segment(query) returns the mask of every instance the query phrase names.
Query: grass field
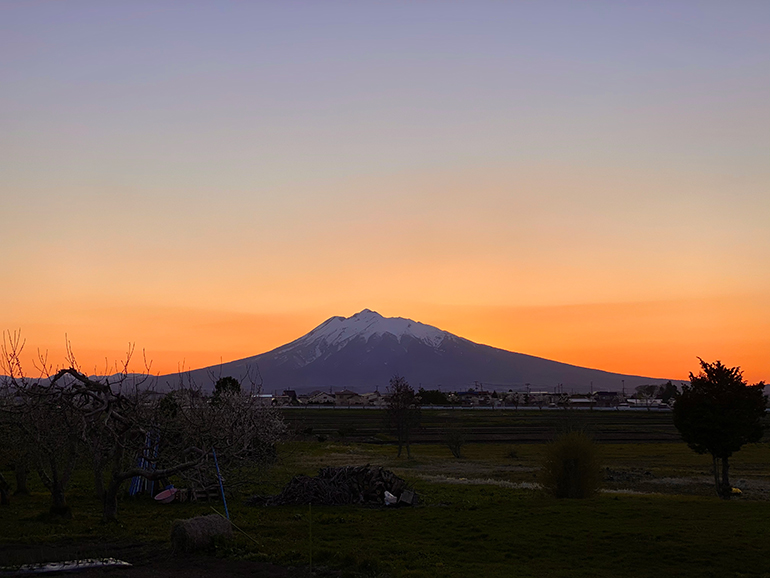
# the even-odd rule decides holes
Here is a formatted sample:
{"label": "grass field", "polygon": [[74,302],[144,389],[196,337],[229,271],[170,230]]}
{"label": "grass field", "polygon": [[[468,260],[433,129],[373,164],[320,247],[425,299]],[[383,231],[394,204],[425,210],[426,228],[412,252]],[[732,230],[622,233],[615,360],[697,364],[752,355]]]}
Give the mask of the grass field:
{"label": "grass field", "polygon": [[[314,474],[320,466],[370,463],[387,467],[408,480],[421,496],[421,505],[412,508],[300,507],[256,508],[232,496],[229,505],[234,521],[245,533],[218,547],[215,555],[294,566],[298,575],[306,570],[312,550],[313,564],[353,576],[656,576],[770,576],[770,500],[770,445],[763,443],[748,446],[734,456],[732,472],[735,483],[746,488],[742,498],[725,502],[713,496],[709,457],[696,455],[680,442],[620,442],[623,436],[633,438],[634,430],[666,432],[665,414],[642,414],[623,424],[614,413],[596,412],[582,425],[594,432],[615,432],[613,443],[600,443],[603,461],[614,481],[605,482],[606,491],[591,500],[558,501],[535,489],[543,444],[527,441],[534,436],[509,437],[528,424],[545,432],[559,430],[561,417],[548,412],[500,417],[483,412],[456,412],[454,416],[469,434],[492,436],[492,441],[468,443],[463,449],[463,458],[456,460],[440,442],[415,444],[412,459],[397,458],[381,427],[373,425],[373,412],[322,410],[292,417],[295,431],[314,430],[280,446],[277,466],[257,476],[245,493],[275,494],[296,473]],[[75,518],[66,522],[47,520],[48,497],[37,483],[32,496],[14,498],[11,505],[0,509],[1,563],[41,562],[56,546],[59,556],[114,555],[136,544],[159,551],[167,546],[171,520],[223,509],[221,503],[156,505],[148,497],[121,500],[118,524],[104,525],[100,523],[100,505],[92,495],[89,471],[81,470],[68,493]],[[426,427],[441,428],[448,416],[425,412]],[[363,443],[361,436],[373,437],[378,443]],[[505,433],[493,432],[496,423]]]}
{"label": "grass field", "polygon": [[[414,438],[417,443],[440,443],[447,427],[460,426],[469,441],[485,443],[540,443],[548,441],[557,433],[569,427],[579,427],[591,433],[597,441],[605,443],[638,441],[643,442],[670,442],[679,440],[679,434],[673,425],[670,412],[640,411],[539,410],[535,409],[519,410],[457,409],[444,410],[423,409],[421,427]],[[350,441],[375,442],[389,439],[384,426],[385,412],[381,410],[359,409],[287,409],[281,412],[288,424],[298,433],[312,428],[314,434],[328,437],[342,434]]]}

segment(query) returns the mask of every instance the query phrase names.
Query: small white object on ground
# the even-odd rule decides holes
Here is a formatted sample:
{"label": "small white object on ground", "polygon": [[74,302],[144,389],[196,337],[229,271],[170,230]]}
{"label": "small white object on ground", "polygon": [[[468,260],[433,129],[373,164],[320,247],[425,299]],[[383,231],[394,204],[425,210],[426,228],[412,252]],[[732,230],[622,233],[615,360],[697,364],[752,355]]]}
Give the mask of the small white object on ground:
{"label": "small white object on ground", "polygon": [[45,563],[31,564],[25,564],[18,567],[0,567],[0,576],[17,576],[32,575],[65,572],[72,572],[102,567],[131,567],[130,563],[112,558],[100,558],[96,559],[87,559]]}

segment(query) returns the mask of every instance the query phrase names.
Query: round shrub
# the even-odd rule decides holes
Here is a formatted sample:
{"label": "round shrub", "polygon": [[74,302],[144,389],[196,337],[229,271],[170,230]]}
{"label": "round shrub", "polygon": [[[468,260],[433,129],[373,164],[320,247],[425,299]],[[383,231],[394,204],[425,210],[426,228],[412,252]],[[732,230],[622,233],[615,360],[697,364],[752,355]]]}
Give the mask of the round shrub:
{"label": "round shrub", "polygon": [[597,447],[588,435],[580,431],[571,431],[559,436],[546,447],[542,471],[542,484],[545,490],[557,498],[587,498],[597,493],[602,479],[602,472]]}

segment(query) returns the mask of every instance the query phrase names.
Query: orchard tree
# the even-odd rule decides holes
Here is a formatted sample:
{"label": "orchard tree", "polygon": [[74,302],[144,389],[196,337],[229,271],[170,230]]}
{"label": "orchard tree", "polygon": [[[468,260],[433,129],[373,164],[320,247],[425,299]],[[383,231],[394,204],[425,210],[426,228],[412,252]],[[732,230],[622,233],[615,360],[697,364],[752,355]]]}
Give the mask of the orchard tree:
{"label": "orchard tree", "polygon": [[676,397],[673,409],[674,423],[688,446],[698,453],[712,455],[714,480],[717,494],[725,499],[730,497],[732,489],[729,479],[729,458],[745,444],[760,441],[765,428],[764,419],[768,398],[763,394],[764,382],[748,386],[739,367],[728,368],[719,361],[712,364],[699,359],[702,371],[697,376],[690,372],[690,385],[683,384],[681,392]]}
{"label": "orchard tree", "polygon": [[29,445],[20,427],[17,418],[13,411],[15,400],[8,395],[9,391],[0,384],[0,440],[4,440],[0,447],[0,467],[14,470],[16,486],[13,495],[29,495],[28,481],[30,452]]}
{"label": "orchard tree", "polygon": [[[31,380],[23,372],[20,360],[24,341],[15,333],[3,335],[0,370],[5,376],[0,383],[0,425],[10,424],[17,429],[30,455],[31,464],[52,496],[51,513],[67,516],[71,513],[65,495],[73,472],[82,455],[91,455],[96,492],[102,496],[104,521],[116,520],[119,493],[126,481],[137,476],[153,481],[177,475],[195,487],[206,487],[216,480],[214,455],[231,489],[238,480],[239,474],[253,473],[255,467],[264,466],[275,457],[275,444],[286,428],[278,413],[260,402],[258,385],[252,381],[251,392],[242,392],[231,385],[214,402],[192,384],[181,384],[171,394],[158,399],[148,384],[149,364],[145,362],[145,374],[130,374],[128,367],[134,348],[130,346],[125,362],[113,372],[105,371],[106,377],[89,377],[80,370],[67,342],[67,367],[55,371],[41,355],[38,361],[39,377]],[[105,469],[109,476],[106,482],[101,479]]]}
{"label": "orchard tree", "polygon": [[50,513],[58,516],[69,517],[71,513],[65,496],[72,475],[83,451],[81,421],[82,413],[90,411],[90,400],[71,387],[69,383],[53,383],[47,373],[49,368],[45,356],[39,354],[37,366],[39,377],[30,379],[22,367],[21,356],[25,343],[20,332],[4,332],[1,348],[0,369],[4,402],[0,408],[3,414],[3,422],[10,425],[22,452],[29,455],[30,467],[36,471],[52,498]]}
{"label": "orchard tree", "polygon": [[147,389],[133,387],[118,391],[73,369],[58,372],[54,380],[65,374],[83,391],[101,392],[99,413],[94,413],[96,426],[83,429],[86,439],[92,447],[96,438],[100,439],[105,453],[109,479],[103,494],[103,521],[112,521],[117,518],[118,498],[124,483],[137,476],[150,481],[162,481],[176,475],[194,487],[205,488],[213,484],[217,478],[215,458],[231,489],[238,482],[240,474],[253,474],[254,468],[264,467],[274,459],[275,445],[286,429],[278,412],[259,401],[259,385],[253,384],[249,392],[236,391],[230,390],[216,398],[209,399],[193,384],[182,385],[160,399],[154,398]]}

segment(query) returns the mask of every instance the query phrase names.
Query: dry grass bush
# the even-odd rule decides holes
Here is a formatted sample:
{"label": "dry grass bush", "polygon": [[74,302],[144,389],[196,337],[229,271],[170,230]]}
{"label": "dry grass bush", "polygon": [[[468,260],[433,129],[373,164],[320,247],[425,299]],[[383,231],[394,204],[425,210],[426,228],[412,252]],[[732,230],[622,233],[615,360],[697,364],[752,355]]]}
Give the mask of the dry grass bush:
{"label": "dry grass bush", "polygon": [[570,431],[559,436],[546,447],[544,457],[541,478],[541,482],[544,489],[557,498],[589,498],[598,492],[602,478],[602,473],[598,449],[591,438],[583,431]]}
{"label": "dry grass bush", "polygon": [[462,457],[462,447],[466,442],[466,438],[464,433],[460,427],[454,426],[448,426],[444,433],[444,443],[450,450],[453,456],[458,459]]}
{"label": "dry grass bush", "polygon": [[221,536],[227,538],[232,537],[232,530],[230,521],[216,514],[202,516],[181,520],[175,520],[172,525],[171,540],[172,551],[177,555],[210,548],[214,543],[215,539]]}

